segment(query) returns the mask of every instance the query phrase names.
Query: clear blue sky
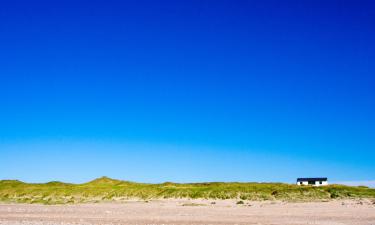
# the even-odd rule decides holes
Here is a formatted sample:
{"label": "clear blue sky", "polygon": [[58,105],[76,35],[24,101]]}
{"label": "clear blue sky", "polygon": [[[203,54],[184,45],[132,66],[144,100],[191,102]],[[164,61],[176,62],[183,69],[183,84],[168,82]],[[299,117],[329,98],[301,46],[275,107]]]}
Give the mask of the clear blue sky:
{"label": "clear blue sky", "polygon": [[371,1],[144,1],[15,1],[2,1],[0,9],[0,179],[18,179],[34,182],[55,180],[82,182],[104,175],[121,179],[145,182],[246,181],[275,181],[292,182],[299,176],[325,176],[334,181],[375,180],[375,3]]}

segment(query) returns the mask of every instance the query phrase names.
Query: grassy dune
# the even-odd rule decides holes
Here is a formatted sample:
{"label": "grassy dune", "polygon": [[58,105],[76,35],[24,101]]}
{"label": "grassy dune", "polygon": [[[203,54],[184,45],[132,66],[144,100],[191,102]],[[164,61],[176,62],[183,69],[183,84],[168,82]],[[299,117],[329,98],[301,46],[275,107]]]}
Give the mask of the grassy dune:
{"label": "grassy dune", "polygon": [[52,182],[40,184],[33,184],[25,183],[15,180],[6,180],[0,181],[0,202],[30,203],[55,204],[63,204],[89,202],[118,201],[124,201],[128,199],[141,199],[186,198],[195,199],[199,198],[208,199],[230,199],[253,200],[274,200],[297,201],[303,201],[326,200],[339,198],[343,199],[352,198],[375,198],[375,189],[364,187],[351,187],[340,185],[331,185],[323,187],[302,187],[295,185],[280,183],[223,183],[219,182],[182,184],[168,182],[160,184],[148,184],[123,181],[103,177],[87,183],[81,184],[71,184],[59,182]]}

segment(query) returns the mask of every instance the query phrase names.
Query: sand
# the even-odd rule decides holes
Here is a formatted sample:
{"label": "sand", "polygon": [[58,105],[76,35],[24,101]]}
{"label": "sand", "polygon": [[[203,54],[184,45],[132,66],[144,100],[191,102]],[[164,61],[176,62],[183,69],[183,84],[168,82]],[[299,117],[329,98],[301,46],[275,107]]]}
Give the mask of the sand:
{"label": "sand", "polygon": [[236,204],[236,201],[230,200],[210,201],[212,200],[156,200],[154,201],[130,201],[123,203],[105,203],[89,204],[67,205],[54,205],[54,206],[22,204],[0,204],[0,224],[25,225],[53,225],[80,224],[84,225],[99,224],[132,224],[136,225],[187,224],[254,224],[275,225],[282,224],[286,225],[291,224],[337,225],[342,224],[354,225],[358,224],[369,225],[375,225],[375,205],[373,201],[367,200],[353,200],[322,202],[296,203],[274,202],[251,202],[247,201],[240,205]]}

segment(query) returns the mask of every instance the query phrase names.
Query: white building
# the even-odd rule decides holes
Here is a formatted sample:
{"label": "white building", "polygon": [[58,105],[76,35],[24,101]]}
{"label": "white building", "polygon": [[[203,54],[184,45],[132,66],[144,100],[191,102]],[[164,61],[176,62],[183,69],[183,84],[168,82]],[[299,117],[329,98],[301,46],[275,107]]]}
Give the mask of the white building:
{"label": "white building", "polygon": [[298,177],[296,185],[297,184],[298,185],[306,185],[317,186],[321,186],[328,185],[328,183],[327,178],[299,178]]}

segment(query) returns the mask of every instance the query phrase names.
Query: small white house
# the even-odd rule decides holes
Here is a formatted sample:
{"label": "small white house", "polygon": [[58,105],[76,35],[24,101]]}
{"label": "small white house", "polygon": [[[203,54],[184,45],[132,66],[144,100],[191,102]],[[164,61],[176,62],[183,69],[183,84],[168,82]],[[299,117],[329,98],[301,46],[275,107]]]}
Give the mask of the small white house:
{"label": "small white house", "polygon": [[317,186],[321,186],[328,185],[328,183],[327,178],[298,178],[297,181],[297,185],[306,185]]}

